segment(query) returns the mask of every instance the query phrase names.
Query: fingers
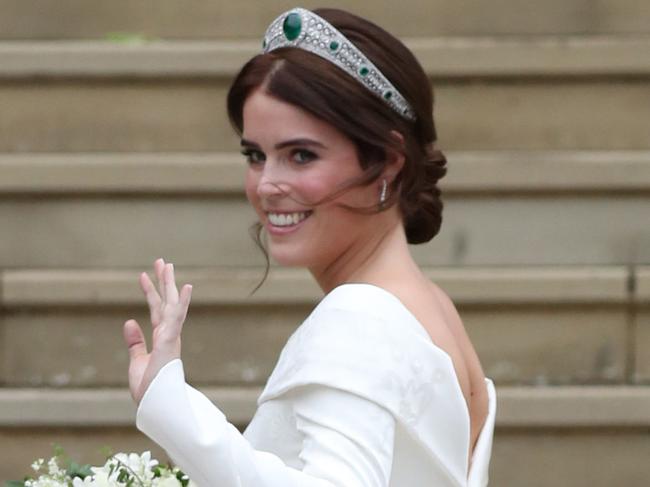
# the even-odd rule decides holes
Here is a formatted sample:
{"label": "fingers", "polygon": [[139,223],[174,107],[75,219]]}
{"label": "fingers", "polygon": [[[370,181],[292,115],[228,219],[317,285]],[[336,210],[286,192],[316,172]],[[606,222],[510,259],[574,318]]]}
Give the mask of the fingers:
{"label": "fingers", "polygon": [[124,325],[123,332],[124,340],[128,348],[130,360],[133,361],[139,357],[147,354],[146,344],[144,335],[137,321],[131,319],[126,321]]}
{"label": "fingers", "polygon": [[186,309],[188,308],[191,300],[191,296],[193,288],[193,286],[189,284],[185,284],[181,290],[180,297],[180,304]]}
{"label": "fingers", "polygon": [[162,318],[161,313],[161,307],[162,301],[153,283],[146,272],[143,272],[140,276],[140,285],[143,290],[149,307],[151,323],[155,327],[160,323]]}
{"label": "fingers", "polygon": [[179,298],[177,303],[172,305],[168,303],[166,305],[162,320],[165,325],[160,338],[172,342],[180,338],[185,320],[187,316],[192,292],[192,285],[187,284],[182,287]]}
{"label": "fingers", "polygon": [[159,285],[159,292],[145,271],[140,276],[140,284],[145,294],[150,309],[152,326],[156,327],[163,322],[171,325],[171,329],[166,330],[165,335],[170,334],[170,338],[176,334],[180,334],[191,300],[192,286],[188,284],[184,285],[179,294],[175,279],[175,271],[172,263],[167,263],[161,258],[155,261],[154,268]]}
{"label": "fingers", "polygon": [[175,280],[174,269],[173,264],[170,263],[165,265],[164,272],[165,295],[164,298],[167,302],[173,304],[178,303],[179,299],[179,294],[176,285]]}
{"label": "fingers", "polygon": [[193,286],[189,284],[185,284],[181,290],[179,301],[182,311],[182,322],[184,322],[188,312],[189,305],[190,305]]}
{"label": "fingers", "polygon": [[159,288],[159,293],[162,300],[165,301],[166,299],[166,295],[164,273],[165,267],[166,267],[164,259],[161,258],[156,260],[154,264],[154,268]]}

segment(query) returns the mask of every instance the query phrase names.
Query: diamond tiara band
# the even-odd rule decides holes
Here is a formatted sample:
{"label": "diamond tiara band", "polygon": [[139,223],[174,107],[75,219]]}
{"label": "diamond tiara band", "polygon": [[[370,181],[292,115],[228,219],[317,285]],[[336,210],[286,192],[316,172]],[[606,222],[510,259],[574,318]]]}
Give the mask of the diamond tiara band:
{"label": "diamond tiara band", "polygon": [[339,31],[324,19],[311,11],[301,8],[294,8],[278,16],[270,25],[265,34],[263,42],[263,54],[284,47],[296,47],[313,53],[331,62],[346,72],[379,97],[401,116],[411,121],[415,120],[415,112],[401,94],[371,61]]}

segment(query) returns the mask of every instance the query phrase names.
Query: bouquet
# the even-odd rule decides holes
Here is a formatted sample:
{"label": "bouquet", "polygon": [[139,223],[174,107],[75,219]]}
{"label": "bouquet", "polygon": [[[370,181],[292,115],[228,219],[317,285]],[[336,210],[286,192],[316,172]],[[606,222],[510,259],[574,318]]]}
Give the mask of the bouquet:
{"label": "bouquet", "polygon": [[65,458],[63,452],[59,449],[52,458],[47,461],[41,458],[35,461],[31,466],[35,473],[33,477],[28,477],[21,481],[11,481],[6,483],[6,487],[196,487],[182,471],[176,467],[160,465],[158,461],[151,458],[151,454],[148,450],[140,455],[134,453],[118,453],[110,456],[102,467],[97,467],[86,465],[80,465]]}

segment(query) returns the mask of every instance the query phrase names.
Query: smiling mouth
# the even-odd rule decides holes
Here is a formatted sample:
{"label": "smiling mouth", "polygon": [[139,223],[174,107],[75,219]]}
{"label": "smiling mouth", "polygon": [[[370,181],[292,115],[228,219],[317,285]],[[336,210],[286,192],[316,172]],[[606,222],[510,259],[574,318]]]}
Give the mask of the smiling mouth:
{"label": "smiling mouth", "polygon": [[307,211],[303,212],[283,213],[267,212],[268,221],[274,226],[279,227],[288,227],[296,225],[304,220],[311,215],[314,211]]}

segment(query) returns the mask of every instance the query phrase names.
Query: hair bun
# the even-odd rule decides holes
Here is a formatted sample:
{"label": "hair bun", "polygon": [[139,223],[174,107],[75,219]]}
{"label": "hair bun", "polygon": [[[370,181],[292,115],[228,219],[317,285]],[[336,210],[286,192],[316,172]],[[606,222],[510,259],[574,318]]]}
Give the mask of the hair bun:
{"label": "hair bun", "polygon": [[430,145],[425,148],[425,159],[420,166],[422,170],[417,184],[403,202],[405,232],[409,244],[419,244],[428,242],[439,232],[442,222],[443,203],[441,197],[441,192],[438,186],[438,182],[447,172],[446,164],[447,160],[442,152]]}

